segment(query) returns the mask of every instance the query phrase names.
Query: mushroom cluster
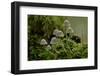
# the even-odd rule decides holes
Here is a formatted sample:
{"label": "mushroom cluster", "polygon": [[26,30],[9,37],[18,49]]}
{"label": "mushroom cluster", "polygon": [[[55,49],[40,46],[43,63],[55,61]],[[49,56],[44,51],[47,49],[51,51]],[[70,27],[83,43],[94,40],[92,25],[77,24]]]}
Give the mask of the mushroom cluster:
{"label": "mushroom cluster", "polygon": [[[58,38],[62,38],[68,34],[73,34],[74,31],[73,31],[73,29],[71,28],[71,25],[70,22],[67,20],[64,21],[64,27],[63,28],[64,28],[64,32],[58,29],[57,28],[53,30],[53,35],[55,36],[50,39],[50,43],[47,42],[45,39],[41,39],[41,41],[40,41],[40,45],[43,45],[43,46],[46,45],[48,49],[51,49],[51,45],[56,44],[57,43],[57,40]],[[65,33],[64,33],[65,32]]]}

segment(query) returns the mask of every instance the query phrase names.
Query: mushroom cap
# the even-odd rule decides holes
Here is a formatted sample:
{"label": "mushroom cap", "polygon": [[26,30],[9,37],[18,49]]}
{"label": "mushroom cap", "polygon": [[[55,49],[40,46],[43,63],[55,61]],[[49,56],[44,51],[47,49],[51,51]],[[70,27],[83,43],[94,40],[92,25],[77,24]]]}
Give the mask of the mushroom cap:
{"label": "mushroom cap", "polygon": [[53,35],[55,35],[57,37],[64,37],[64,33],[61,31],[57,29],[55,29],[53,33]]}
{"label": "mushroom cap", "polygon": [[56,35],[58,37],[64,37],[64,33],[62,31],[58,31]]}
{"label": "mushroom cap", "polygon": [[50,40],[50,44],[56,44],[57,42],[57,38],[56,37],[52,37],[51,42]]}
{"label": "mushroom cap", "polygon": [[47,41],[44,39],[43,38],[40,42],[40,45],[47,45]]}
{"label": "mushroom cap", "polygon": [[64,22],[65,23],[70,23],[69,20],[66,19]]}
{"label": "mushroom cap", "polygon": [[67,20],[65,20],[64,23],[64,28],[67,28],[71,26],[70,22]]}
{"label": "mushroom cap", "polygon": [[50,51],[51,47],[50,44],[49,46],[48,44],[47,49],[49,49]]}
{"label": "mushroom cap", "polygon": [[73,33],[74,32],[72,28],[71,27],[67,27],[69,28],[65,31],[68,33]]}
{"label": "mushroom cap", "polygon": [[57,29],[56,28],[53,32],[53,35],[57,36],[56,35],[59,30]]}

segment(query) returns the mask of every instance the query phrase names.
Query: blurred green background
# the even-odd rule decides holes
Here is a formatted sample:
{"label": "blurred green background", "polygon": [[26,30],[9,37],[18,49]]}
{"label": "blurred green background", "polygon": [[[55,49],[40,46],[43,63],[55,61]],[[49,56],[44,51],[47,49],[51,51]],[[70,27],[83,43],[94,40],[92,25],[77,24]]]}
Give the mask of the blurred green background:
{"label": "blurred green background", "polygon": [[87,43],[88,41],[88,17],[68,17],[66,18],[70,21],[72,28],[73,28],[75,33],[81,37],[83,43]]}

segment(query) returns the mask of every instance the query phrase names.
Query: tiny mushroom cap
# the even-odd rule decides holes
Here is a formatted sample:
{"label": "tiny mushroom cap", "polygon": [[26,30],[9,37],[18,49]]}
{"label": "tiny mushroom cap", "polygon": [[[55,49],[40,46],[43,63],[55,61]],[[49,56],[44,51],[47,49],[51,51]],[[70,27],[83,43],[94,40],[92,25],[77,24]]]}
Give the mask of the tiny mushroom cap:
{"label": "tiny mushroom cap", "polygon": [[43,38],[40,42],[40,45],[47,45],[47,41],[44,39]]}
{"label": "tiny mushroom cap", "polygon": [[51,47],[50,44],[49,46],[48,44],[47,49],[49,49],[50,51]]}
{"label": "tiny mushroom cap", "polygon": [[50,40],[50,44],[56,44],[57,42],[57,38],[56,37],[52,37],[51,42]]}
{"label": "tiny mushroom cap", "polygon": [[73,33],[74,32],[72,28],[70,27],[69,26],[66,32],[69,33]]}
{"label": "tiny mushroom cap", "polygon": [[64,33],[62,31],[58,31],[56,35],[58,37],[64,37]]}
{"label": "tiny mushroom cap", "polygon": [[70,23],[67,19],[63,22],[66,23]]}
{"label": "tiny mushroom cap", "polygon": [[70,23],[67,19],[64,21],[64,27],[66,28],[70,27],[71,24]]}
{"label": "tiny mushroom cap", "polygon": [[53,35],[56,35],[59,30],[57,29],[56,28],[53,32]]}

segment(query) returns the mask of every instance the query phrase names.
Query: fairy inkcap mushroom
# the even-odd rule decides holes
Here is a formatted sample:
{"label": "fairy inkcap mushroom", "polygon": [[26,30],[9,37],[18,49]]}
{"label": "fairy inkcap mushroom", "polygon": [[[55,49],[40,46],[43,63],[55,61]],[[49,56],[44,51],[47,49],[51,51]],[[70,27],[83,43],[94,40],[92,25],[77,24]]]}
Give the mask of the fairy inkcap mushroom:
{"label": "fairy inkcap mushroom", "polygon": [[66,29],[66,34],[68,37],[72,37],[74,33],[73,29],[70,27],[68,27],[67,31]]}
{"label": "fairy inkcap mushroom", "polygon": [[56,37],[52,37],[51,42],[50,40],[50,44],[56,44],[57,42],[57,38]]}
{"label": "fairy inkcap mushroom", "polygon": [[44,39],[43,38],[40,42],[40,45],[47,45],[47,41]]}
{"label": "fairy inkcap mushroom", "polygon": [[64,28],[66,28],[70,27],[71,24],[70,23],[67,19],[64,21]]}
{"label": "fairy inkcap mushroom", "polygon": [[62,31],[58,31],[56,35],[56,37],[64,37],[64,33]]}
{"label": "fairy inkcap mushroom", "polygon": [[49,49],[50,51],[51,47],[50,45],[49,45],[47,45],[47,49]]}
{"label": "fairy inkcap mushroom", "polygon": [[65,31],[68,33],[73,33],[74,32],[72,28],[71,27],[67,27],[69,28]]}
{"label": "fairy inkcap mushroom", "polygon": [[56,28],[53,32],[53,35],[57,36],[55,35],[57,34],[59,30],[57,29]]}

